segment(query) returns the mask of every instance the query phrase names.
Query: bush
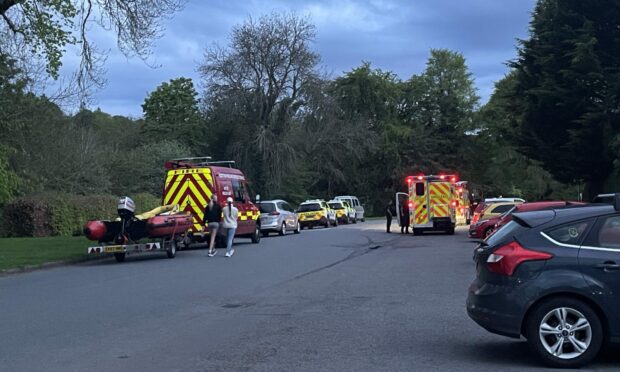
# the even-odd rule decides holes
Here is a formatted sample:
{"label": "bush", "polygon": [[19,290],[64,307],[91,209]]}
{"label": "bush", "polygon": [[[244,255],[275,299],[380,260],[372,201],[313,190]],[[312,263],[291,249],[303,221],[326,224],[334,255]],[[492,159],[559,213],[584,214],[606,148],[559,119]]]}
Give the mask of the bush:
{"label": "bush", "polygon": [[[4,209],[2,218],[3,226],[2,231],[4,236],[15,237],[30,236],[37,237],[58,235],[62,236],[81,235],[84,223],[92,219],[112,219],[117,217],[116,208],[118,197],[110,195],[94,195],[84,196],[56,193],[47,193],[18,198],[8,204]],[[143,193],[137,194],[133,198],[136,203],[138,213],[152,209],[160,205],[160,199],[152,195]]]}

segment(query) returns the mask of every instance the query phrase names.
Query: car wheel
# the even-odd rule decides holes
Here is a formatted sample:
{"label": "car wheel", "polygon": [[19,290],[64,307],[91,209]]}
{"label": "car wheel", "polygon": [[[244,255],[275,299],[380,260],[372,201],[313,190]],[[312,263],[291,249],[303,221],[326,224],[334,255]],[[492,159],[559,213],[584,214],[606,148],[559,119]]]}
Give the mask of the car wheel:
{"label": "car wheel", "polygon": [[413,235],[416,236],[422,235],[422,230],[415,228],[411,229],[413,230]]}
{"label": "car wheel", "polygon": [[591,361],[599,352],[603,344],[603,331],[600,318],[592,308],[583,302],[572,298],[561,297],[550,299],[537,306],[526,319],[526,336],[530,345],[534,351],[547,365],[557,368],[574,368],[582,366]]}
{"label": "car wheel", "polygon": [[261,238],[260,225],[256,224],[254,233],[253,233],[251,237],[251,241],[253,244],[257,244],[259,243]]}
{"label": "car wheel", "polygon": [[299,234],[301,231],[301,226],[299,222],[297,222],[296,229],[294,231],[295,234]]}
{"label": "car wheel", "polygon": [[282,236],[286,234],[286,227],[285,223],[282,223],[282,225],[279,231],[278,230],[278,235]]}
{"label": "car wheel", "polygon": [[263,231],[262,234],[263,237],[268,237],[269,233],[268,231]]}
{"label": "car wheel", "polygon": [[448,235],[454,235],[455,233],[455,227],[452,227],[448,229],[447,232]]}
{"label": "car wheel", "polygon": [[361,222],[365,222],[365,218],[363,216],[361,219]]}
{"label": "car wheel", "polygon": [[177,243],[174,239],[168,242],[169,247],[166,249],[166,254],[168,258],[174,258],[176,254],[177,247]]}
{"label": "car wheel", "polygon": [[120,263],[124,262],[126,257],[126,253],[122,252],[123,253],[114,253],[114,256],[117,262]]}
{"label": "car wheel", "polygon": [[353,223],[356,224],[357,223],[357,219],[355,216],[353,219]]}
{"label": "car wheel", "polygon": [[337,219],[335,219],[333,225],[335,227],[337,227],[339,224]]}

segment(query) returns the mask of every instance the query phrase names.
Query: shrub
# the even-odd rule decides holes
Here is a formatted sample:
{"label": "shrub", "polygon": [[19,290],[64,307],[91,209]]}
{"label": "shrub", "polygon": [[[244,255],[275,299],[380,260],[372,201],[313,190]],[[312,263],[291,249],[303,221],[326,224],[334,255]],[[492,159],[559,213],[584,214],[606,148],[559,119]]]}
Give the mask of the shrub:
{"label": "shrub", "polygon": [[[91,195],[85,196],[57,193],[46,193],[18,198],[8,204],[4,209],[2,218],[3,228],[3,235],[12,237],[29,236],[38,237],[56,235],[66,236],[75,235],[81,235],[84,223],[92,219],[112,219],[117,217],[116,208],[118,197],[110,195]],[[160,199],[150,194],[136,194],[133,198],[137,206],[137,214],[152,209],[160,205]]]}

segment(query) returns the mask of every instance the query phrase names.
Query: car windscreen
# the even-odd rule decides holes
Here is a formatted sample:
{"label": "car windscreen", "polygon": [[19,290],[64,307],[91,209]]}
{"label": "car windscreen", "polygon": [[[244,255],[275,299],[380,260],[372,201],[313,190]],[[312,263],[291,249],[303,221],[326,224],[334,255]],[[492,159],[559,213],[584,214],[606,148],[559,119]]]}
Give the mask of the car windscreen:
{"label": "car windscreen", "polygon": [[312,203],[310,204],[303,204],[299,206],[298,211],[299,212],[321,211],[321,207],[320,204],[316,203]]}
{"label": "car windscreen", "polygon": [[261,213],[270,213],[276,210],[274,209],[276,208],[274,203],[261,203],[258,205]]}
{"label": "car windscreen", "polygon": [[527,229],[527,227],[523,226],[515,220],[511,220],[510,222],[503,226],[497,231],[495,232],[486,239],[485,242],[488,246],[493,246],[500,243],[508,238],[516,235]]}
{"label": "car windscreen", "polygon": [[331,208],[334,209],[338,210],[345,209],[343,205],[340,203],[328,203]]}

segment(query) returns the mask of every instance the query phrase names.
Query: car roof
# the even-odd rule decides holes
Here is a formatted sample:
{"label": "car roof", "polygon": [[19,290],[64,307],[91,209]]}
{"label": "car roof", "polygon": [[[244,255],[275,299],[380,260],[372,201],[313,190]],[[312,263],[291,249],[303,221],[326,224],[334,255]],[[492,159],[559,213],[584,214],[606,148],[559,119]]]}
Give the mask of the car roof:
{"label": "car roof", "polygon": [[510,201],[511,202],[505,201],[507,202],[499,202],[487,203],[489,204],[485,206],[485,210],[490,208],[492,207],[496,207],[506,205],[516,205],[521,203],[517,201],[514,202]]}
{"label": "car roof", "polygon": [[525,200],[521,198],[511,197],[503,197],[499,198],[488,198],[484,199],[484,202],[488,203],[505,202],[525,202]]}
{"label": "car roof", "polygon": [[537,202],[528,202],[516,205],[516,211],[519,212],[531,211],[541,209],[548,208],[548,209],[569,207],[572,206],[584,206],[588,204],[582,202],[562,201],[539,201]]}
{"label": "car roof", "polygon": [[357,199],[357,197],[355,196],[350,196],[347,195],[343,196],[338,196],[334,197],[334,199],[345,198],[353,198]]}
{"label": "car roof", "polygon": [[300,205],[307,204],[320,204],[320,203],[325,201],[322,200],[307,200],[301,203],[300,204]]}
{"label": "car roof", "polygon": [[284,200],[280,199],[274,199],[272,200],[262,200],[257,204],[268,203],[275,203],[282,202],[289,203]]}
{"label": "car roof", "polygon": [[513,218],[520,220],[529,226],[534,227],[551,221],[555,221],[559,224],[571,221],[607,215],[609,214],[618,213],[612,205],[587,205],[577,208],[550,209],[517,213],[513,214]]}

